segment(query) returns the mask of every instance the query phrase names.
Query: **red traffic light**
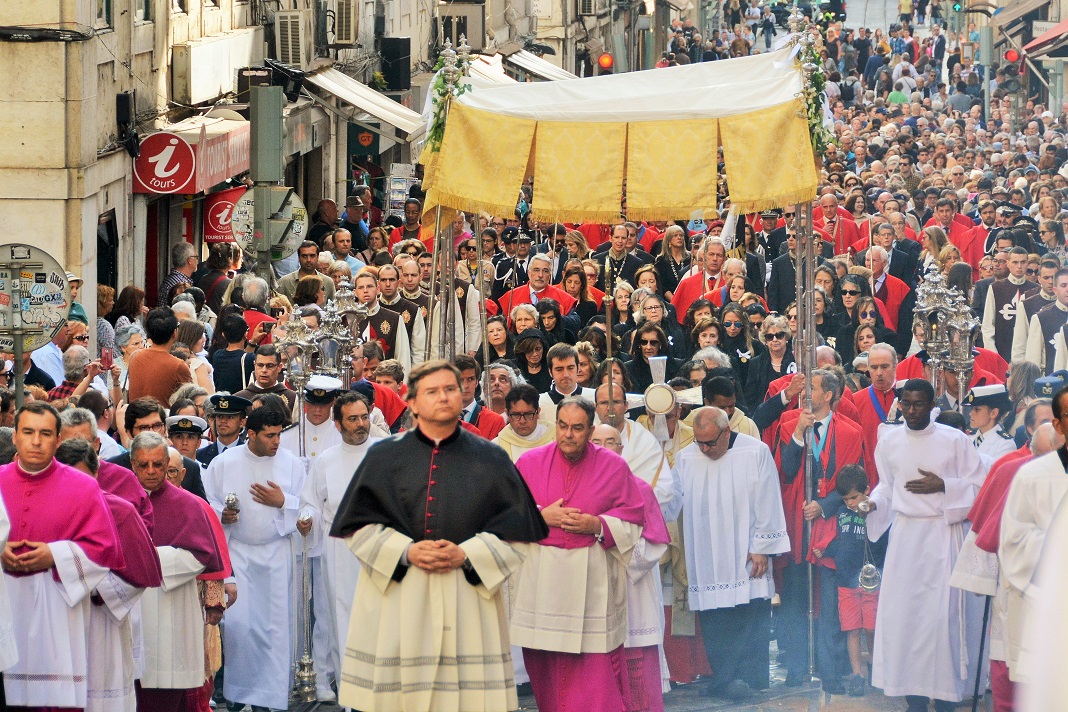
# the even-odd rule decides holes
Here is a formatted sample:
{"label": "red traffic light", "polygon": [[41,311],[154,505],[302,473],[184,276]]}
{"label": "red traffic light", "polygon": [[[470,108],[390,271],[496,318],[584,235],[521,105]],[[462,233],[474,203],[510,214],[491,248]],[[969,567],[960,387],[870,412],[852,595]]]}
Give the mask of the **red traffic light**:
{"label": "red traffic light", "polygon": [[609,53],[603,53],[598,57],[597,62],[599,67],[604,70],[609,70],[613,68],[614,64],[614,57]]}
{"label": "red traffic light", "polygon": [[1004,58],[1007,62],[1014,63],[1020,61],[1021,57],[1020,53],[1015,49],[1008,49],[1004,54]]}

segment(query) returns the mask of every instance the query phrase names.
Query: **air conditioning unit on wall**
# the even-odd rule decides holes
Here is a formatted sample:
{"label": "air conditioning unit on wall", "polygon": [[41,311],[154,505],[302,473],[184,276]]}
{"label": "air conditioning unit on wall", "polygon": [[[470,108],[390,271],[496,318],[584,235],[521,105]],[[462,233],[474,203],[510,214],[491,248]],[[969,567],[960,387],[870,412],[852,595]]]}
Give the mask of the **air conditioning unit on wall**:
{"label": "air conditioning unit on wall", "polygon": [[308,69],[314,58],[314,15],[312,9],[286,10],[276,12],[274,17],[275,25],[276,57],[278,61],[303,70]]}
{"label": "air conditioning unit on wall", "polygon": [[334,43],[338,45],[357,45],[359,12],[359,0],[336,0],[335,23],[335,36]]}

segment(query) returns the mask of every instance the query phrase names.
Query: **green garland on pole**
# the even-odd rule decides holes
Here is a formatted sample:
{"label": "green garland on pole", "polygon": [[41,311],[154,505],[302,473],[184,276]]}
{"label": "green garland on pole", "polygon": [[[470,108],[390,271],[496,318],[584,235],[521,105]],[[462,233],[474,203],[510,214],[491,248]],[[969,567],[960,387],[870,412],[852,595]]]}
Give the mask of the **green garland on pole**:
{"label": "green garland on pole", "polygon": [[834,139],[833,133],[827,129],[824,123],[824,110],[826,78],[816,43],[807,45],[802,43],[798,59],[803,66],[815,67],[808,76],[804,84],[803,94],[805,102],[808,124],[814,151],[817,156],[821,156]]}
{"label": "green garland on pole", "polygon": [[466,82],[457,82],[456,86],[450,89],[445,77],[445,72],[441,71],[445,65],[444,57],[439,57],[434,69],[435,75],[431,87],[431,93],[433,109],[431,123],[427,133],[427,143],[432,151],[436,153],[440,150],[444,135],[448,106],[453,98],[461,96],[470,88]]}

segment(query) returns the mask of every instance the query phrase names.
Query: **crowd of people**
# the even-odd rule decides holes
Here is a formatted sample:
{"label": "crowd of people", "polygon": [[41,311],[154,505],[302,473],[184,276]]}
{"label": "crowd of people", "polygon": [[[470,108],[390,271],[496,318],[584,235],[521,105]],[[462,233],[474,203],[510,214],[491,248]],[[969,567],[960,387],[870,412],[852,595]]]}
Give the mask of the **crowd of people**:
{"label": "crowd of people", "polygon": [[[318,205],[308,237],[270,282],[246,269],[234,244],[213,244],[204,261],[190,243],[176,243],[153,307],[140,287],[97,288],[97,323],[89,324],[73,274],[71,316],[50,342],[0,371],[1,512],[0,667],[8,706],[100,710],[286,709],[308,622],[318,697],[362,710],[515,709],[518,686],[529,685],[541,709],[658,710],[672,684],[697,684],[706,695],[740,700],[768,688],[772,635],[790,688],[808,682],[810,665],[827,693],[863,696],[872,687],[908,700],[909,710],[950,709],[988,683],[999,709],[1012,709],[1016,683],[1028,680],[1024,623],[1043,538],[1066,488],[1068,408],[1068,174],[1064,109],[1007,93],[1014,67],[976,68],[960,50],[973,36],[947,37],[938,25],[937,3],[909,4],[885,32],[830,22],[821,38],[834,140],[823,156],[812,225],[803,225],[795,206],[736,216],[723,183],[720,213],[701,220],[552,223],[536,220],[537,186],[525,184],[513,215],[451,215],[441,242],[455,253],[455,273],[442,281],[417,187],[399,215],[383,216],[368,188]],[[923,321],[914,321],[917,288],[932,278],[960,292],[981,324],[968,383],[930,370]],[[316,374],[297,394],[283,338],[297,321],[318,330],[328,301],[343,299],[363,306],[347,325],[361,342],[348,356],[352,382]],[[732,32],[703,38],[691,21],[679,21],[663,66],[748,54],[776,32],[771,8],[731,1]],[[798,227],[820,236],[815,279],[816,362],[808,383],[796,363]],[[647,413],[643,394],[659,383],[676,393],[670,412]],[[809,564],[816,589],[815,660],[809,660]],[[14,369],[23,370],[23,407],[15,409]],[[989,666],[977,650],[985,624]],[[912,19],[932,25],[919,40]]]}

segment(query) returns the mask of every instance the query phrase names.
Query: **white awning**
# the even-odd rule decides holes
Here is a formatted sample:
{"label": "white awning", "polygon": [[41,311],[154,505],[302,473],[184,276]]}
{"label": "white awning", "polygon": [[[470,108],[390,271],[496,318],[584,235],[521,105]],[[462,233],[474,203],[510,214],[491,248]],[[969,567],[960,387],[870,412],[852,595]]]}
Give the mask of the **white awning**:
{"label": "white awning", "polygon": [[[306,76],[306,80],[335,96],[356,109],[396,128],[409,135],[417,131],[423,123],[422,117],[417,113],[364,84],[332,68],[328,68]],[[354,111],[352,119],[360,119]]]}
{"label": "white awning", "polygon": [[1012,4],[1007,5],[990,17],[990,24],[1000,27],[1004,27],[1015,20],[1035,10],[1048,4],[1048,0],[1013,0]]}
{"label": "white awning", "polygon": [[523,71],[546,80],[553,81],[571,79],[578,79],[577,75],[562,69],[526,50],[520,50],[505,57],[505,61]]}
{"label": "white awning", "polygon": [[503,67],[503,57],[499,54],[492,55],[476,55],[472,60],[470,66],[470,76],[476,80],[483,80],[491,84],[512,84],[516,81],[506,74]]}

